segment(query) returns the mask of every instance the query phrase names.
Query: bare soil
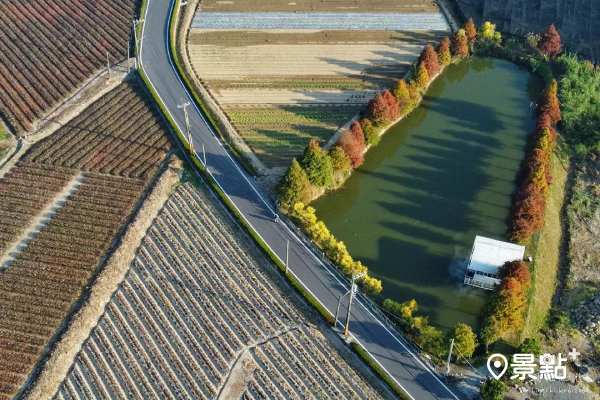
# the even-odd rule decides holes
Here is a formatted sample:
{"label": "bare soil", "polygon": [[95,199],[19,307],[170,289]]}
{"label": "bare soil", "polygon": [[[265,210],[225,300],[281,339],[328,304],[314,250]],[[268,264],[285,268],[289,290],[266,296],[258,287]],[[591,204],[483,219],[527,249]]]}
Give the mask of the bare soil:
{"label": "bare soil", "polygon": [[279,11],[318,11],[325,12],[329,11],[348,12],[392,12],[415,13],[431,13],[440,12],[434,0],[208,0],[200,2],[199,11],[228,12],[256,12]]}
{"label": "bare soil", "polygon": [[240,47],[264,44],[333,44],[356,43],[370,44],[377,43],[381,44],[402,42],[427,43],[436,43],[449,33],[445,31],[412,31],[370,30],[363,31],[353,30],[336,30],[318,31],[296,30],[258,30],[254,31],[218,30],[206,30],[192,29],[189,34],[188,45],[217,45],[225,47]]}

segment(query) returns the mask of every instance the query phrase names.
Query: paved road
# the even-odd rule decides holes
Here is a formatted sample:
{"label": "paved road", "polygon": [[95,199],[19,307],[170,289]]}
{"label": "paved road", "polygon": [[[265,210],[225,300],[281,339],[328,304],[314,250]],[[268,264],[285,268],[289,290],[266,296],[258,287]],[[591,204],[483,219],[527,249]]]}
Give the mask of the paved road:
{"label": "paved road", "polygon": [[[201,149],[201,143],[205,146],[208,169],[224,192],[247,221],[280,259],[285,259],[286,241],[290,241],[289,266],[296,276],[332,315],[336,310],[338,294],[347,292],[347,283],[321,262],[292,230],[282,222],[274,223],[272,205],[268,202],[253,178],[234,160],[208,125],[199,109],[192,106],[188,108],[195,149]],[[353,337],[373,355],[382,368],[415,400],[438,399],[458,399],[459,394],[454,394],[399,339],[360,301],[355,301],[352,310],[350,330]],[[169,23],[174,0],[148,0],[142,36],[141,55],[142,67],[156,92],[180,130],[184,131],[185,123],[183,112],[177,106],[192,99],[186,90],[171,60],[168,41]],[[345,308],[340,314],[345,315]]]}

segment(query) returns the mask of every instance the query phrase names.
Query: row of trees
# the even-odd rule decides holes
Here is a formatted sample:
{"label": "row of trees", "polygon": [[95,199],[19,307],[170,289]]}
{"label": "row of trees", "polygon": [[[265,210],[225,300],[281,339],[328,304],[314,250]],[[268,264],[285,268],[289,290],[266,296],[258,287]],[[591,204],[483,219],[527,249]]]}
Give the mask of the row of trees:
{"label": "row of trees", "polygon": [[400,324],[405,332],[410,336],[412,340],[423,348],[428,353],[437,357],[441,360],[448,355],[449,345],[449,339],[454,338],[454,343],[453,354],[458,362],[463,357],[471,358],[477,346],[477,335],[473,332],[471,327],[463,323],[458,323],[453,330],[445,338],[442,332],[433,327],[428,324],[428,317],[414,315],[418,309],[417,303],[414,299],[401,303],[396,302],[390,299],[386,299],[383,304],[384,309],[394,317]]}
{"label": "row of trees", "polygon": [[522,328],[524,321],[524,312],[526,308],[527,297],[527,293],[530,288],[532,283],[529,269],[522,260],[508,261],[499,269],[500,284],[496,286],[492,295],[489,299],[486,309],[486,316],[480,333],[480,337],[487,350],[488,346],[509,333],[517,332]]}
{"label": "row of trees", "polygon": [[517,189],[513,195],[511,207],[507,223],[507,235],[510,239],[522,244],[528,243],[532,235],[543,227],[546,203],[545,199],[548,195],[552,178],[550,170],[550,164],[557,138],[557,133],[553,126],[561,120],[561,115],[559,101],[557,95],[558,86],[556,80],[553,80],[538,100],[538,123],[526,156],[522,162],[516,179]]}
{"label": "row of trees", "polygon": [[[290,216],[296,220],[311,239],[323,252],[329,259],[335,263],[344,274],[348,275],[368,272],[368,268],[359,261],[355,261],[350,255],[345,245],[342,241],[338,241],[331,233],[322,221],[318,221],[314,208],[299,202],[295,204],[290,212]],[[358,282],[366,294],[377,294],[381,292],[382,288],[381,281],[365,274]]]}

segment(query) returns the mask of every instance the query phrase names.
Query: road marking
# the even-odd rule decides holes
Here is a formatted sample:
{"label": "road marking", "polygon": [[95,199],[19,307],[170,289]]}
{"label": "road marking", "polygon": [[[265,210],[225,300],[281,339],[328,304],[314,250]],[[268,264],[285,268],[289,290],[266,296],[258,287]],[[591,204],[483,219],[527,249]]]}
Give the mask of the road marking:
{"label": "road marking", "polygon": [[[258,196],[269,211],[275,213],[268,203],[248,179],[245,174],[234,161],[229,153],[218,138],[212,127],[206,120],[203,114],[196,103],[195,98],[190,94],[181,78],[177,69],[173,62],[171,54],[170,42],[171,18],[176,0],[172,0],[168,17],[166,38],[167,52],[169,62],[174,73],[188,97],[191,101],[198,114],[229,160],[242,176],[248,184]],[[416,355],[384,325],[382,321],[378,318],[357,298],[357,303],[376,321],[386,330],[391,337],[395,340],[423,367],[449,392],[454,399],[459,400],[454,394],[420,358]],[[279,261],[284,262],[262,237],[254,227],[247,219],[230,197],[211,172],[207,168],[207,171],[212,178],[239,213],[246,222],[254,231]],[[340,281],[337,275],[331,272],[329,266],[323,263],[286,224],[282,223],[294,239],[311,254],[316,261],[340,284],[344,287],[344,283]],[[407,390],[393,377],[352,333],[349,333],[354,339],[388,375],[393,381],[397,384],[414,400]],[[147,75],[148,80],[155,92],[164,106],[167,112],[181,133],[182,131],[179,125],[153,84],[149,76]],[[295,274],[293,274],[302,285],[319,303],[324,308],[333,315],[327,308],[306,286]],[[151,0],[147,0],[146,9],[142,26],[141,37],[144,37],[145,23],[148,12],[149,6]],[[141,68],[145,73],[143,62],[143,39],[140,48],[140,64]],[[435,398],[436,396],[423,386],[425,390],[429,391]],[[201,164],[202,160],[195,154]],[[325,282],[320,282],[325,286]]]}

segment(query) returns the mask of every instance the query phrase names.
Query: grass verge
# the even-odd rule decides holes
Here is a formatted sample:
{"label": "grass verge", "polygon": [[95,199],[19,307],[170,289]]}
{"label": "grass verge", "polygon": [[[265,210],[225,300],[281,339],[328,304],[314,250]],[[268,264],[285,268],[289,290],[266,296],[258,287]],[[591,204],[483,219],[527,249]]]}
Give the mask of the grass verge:
{"label": "grass verge", "polygon": [[520,339],[537,336],[540,329],[545,325],[547,316],[552,304],[552,299],[555,294],[560,256],[560,248],[563,232],[563,225],[561,221],[562,210],[565,199],[568,174],[568,160],[561,160],[556,153],[551,160],[551,173],[553,178],[548,198],[546,199],[547,205],[544,216],[544,226],[537,236],[527,248],[528,254],[532,255],[533,261],[530,265],[533,284],[530,296],[527,318]]}
{"label": "grass verge", "polygon": [[409,398],[399,387],[371,357],[358,343],[352,342],[350,345],[351,349],[360,357],[361,357],[374,373],[380,377],[391,389],[394,393],[398,395],[400,399],[405,400],[409,400]]}
{"label": "grass verge", "polygon": [[176,30],[177,20],[179,14],[180,4],[180,0],[176,0],[174,6],[169,26],[170,30],[169,41],[170,50],[173,61],[182,80],[187,90],[192,96],[195,102],[200,108],[202,113],[213,129],[225,143],[229,150],[249,173],[256,176],[257,174],[253,167],[245,159],[241,151],[234,147],[226,138],[221,131],[218,125],[208,111],[206,107],[199,97],[181,65],[179,58],[179,53],[177,50],[177,34]]}

